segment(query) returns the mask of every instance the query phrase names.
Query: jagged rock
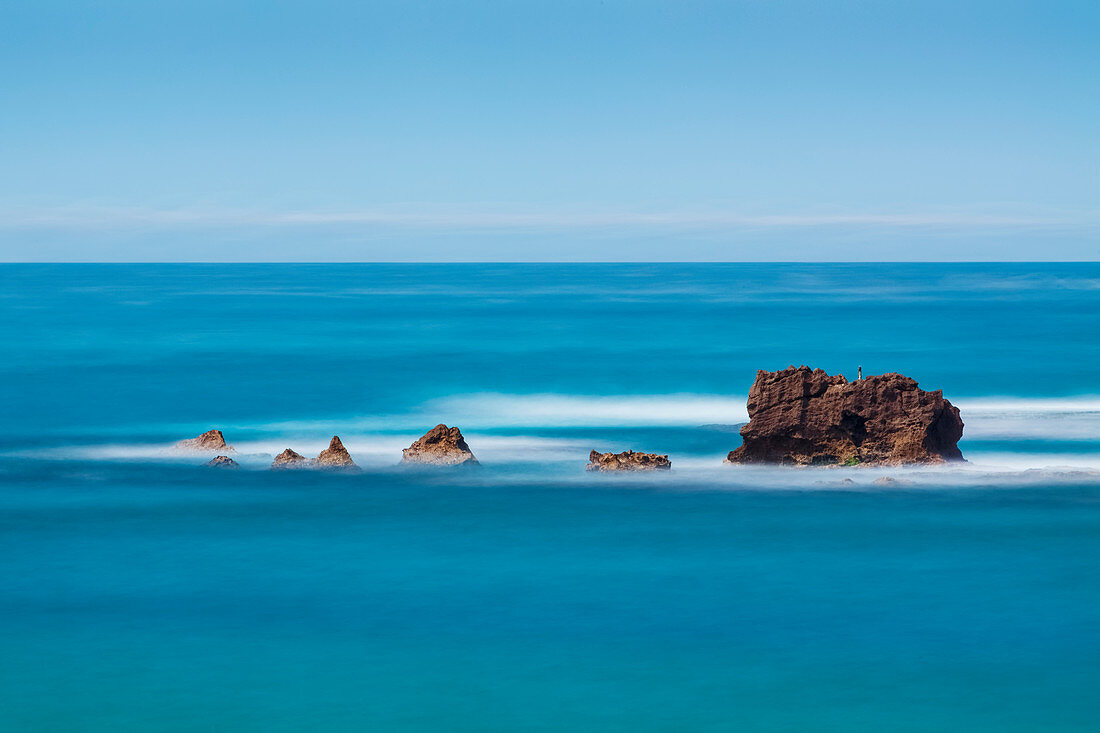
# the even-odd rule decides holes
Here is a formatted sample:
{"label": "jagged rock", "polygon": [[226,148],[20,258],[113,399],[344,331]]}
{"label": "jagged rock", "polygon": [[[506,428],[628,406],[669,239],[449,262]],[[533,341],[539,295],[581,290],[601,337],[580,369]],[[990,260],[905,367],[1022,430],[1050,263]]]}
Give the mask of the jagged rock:
{"label": "jagged rock", "polygon": [[234,448],[226,443],[223,435],[221,431],[216,429],[212,429],[194,438],[178,441],[175,447],[178,449],[204,451],[220,451],[233,452]]}
{"label": "jagged rock", "polygon": [[239,464],[230,457],[223,455],[219,455],[206,463],[205,466],[235,469],[239,468]]}
{"label": "jagged rock", "polygon": [[586,470],[599,472],[614,471],[632,471],[669,470],[671,466],[668,456],[650,453],[637,453],[631,450],[617,454],[613,453],[601,453],[592,449]]}
{"label": "jagged rock", "polygon": [[286,448],[283,452],[276,456],[272,464],[272,468],[290,468],[303,466],[308,463],[307,459],[290,448]]}
{"label": "jagged rock", "polygon": [[870,377],[850,383],[842,375],[830,376],[822,370],[793,366],[777,372],[758,371],[747,401],[750,422],[741,429],[743,444],[727,456],[727,463],[770,463],[794,465],[895,465],[963,460],[957,445],[964,428],[957,408],[943,398],[941,391],[922,391],[913,379],[894,373]]}
{"label": "jagged rock", "polygon": [[356,465],[342,443],[338,436],[333,436],[327,449],[323,450],[319,455],[312,463],[317,466],[323,468],[356,468]]}
{"label": "jagged rock", "polygon": [[471,465],[479,465],[477,460],[464,439],[458,427],[448,427],[442,423],[433,428],[403,451],[402,464],[418,464],[442,466]]}
{"label": "jagged rock", "polygon": [[895,485],[908,484],[908,481],[900,480],[894,477],[888,476],[882,476],[875,479],[872,483],[876,485]]}

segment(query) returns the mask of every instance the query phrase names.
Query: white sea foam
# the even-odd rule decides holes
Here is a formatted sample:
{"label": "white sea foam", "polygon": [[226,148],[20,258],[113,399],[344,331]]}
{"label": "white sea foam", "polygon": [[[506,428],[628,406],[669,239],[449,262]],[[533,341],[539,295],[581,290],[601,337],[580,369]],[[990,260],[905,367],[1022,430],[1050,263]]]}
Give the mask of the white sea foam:
{"label": "white sea foam", "polygon": [[470,480],[488,480],[494,483],[534,484],[541,483],[549,485],[572,484],[613,487],[637,486],[655,490],[683,491],[850,491],[930,490],[968,488],[1038,488],[1061,484],[1100,484],[1100,467],[1071,466],[1021,467],[963,464],[941,466],[857,468],[827,467],[790,467],[723,465],[720,456],[686,458],[672,454],[673,469],[669,472],[655,472],[612,474],[592,474],[573,467],[550,471],[516,471],[488,474]]}
{"label": "white sea foam", "polygon": [[[306,456],[314,456],[326,447],[332,434],[337,432],[359,465],[368,468],[384,468],[398,463],[402,450],[438,421],[461,426],[476,455],[485,464],[510,465],[529,463],[558,464],[583,463],[591,447],[620,450],[630,447],[667,451],[675,446],[592,445],[591,436],[540,436],[537,429],[608,428],[607,437],[614,437],[614,428],[683,428],[715,423],[728,424],[747,421],[744,396],[704,394],[630,395],[531,394],[480,393],[437,398],[403,414],[222,426],[237,450],[234,458],[247,467],[268,465],[272,456],[289,447]],[[1026,441],[1100,442],[1100,396],[1069,398],[962,398],[957,400],[966,426],[962,447],[970,463],[948,470],[989,473],[1051,467],[1091,470],[1100,469],[1100,451],[1041,452],[1029,447]],[[199,463],[209,459],[208,455],[178,451],[170,444],[111,444],[56,446],[8,453],[8,455],[57,460]],[[721,464],[722,455],[677,454],[673,449],[669,455],[678,471],[703,471]],[[1021,450],[987,449],[979,441],[1018,442]],[[191,434],[196,426],[176,426],[181,435]],[[498,431],[519,429],[527,435],[500,435]],[[240,440],[233,433],[243,433],[253,438]],[[730,449],[740,441],[731,433]]]}
{"label": "white sea foam", "polygon": [[[202,464],[219,454],[229,455],[244,467],[269,466],[273,457],[288,447],[305,456],[312,457],[328,446],[329,439],[312,435],[258,440],[233,441],[234,452],[179,450],[171,444],[156,443],[67,445],[5,452],[5,456],[43,460],[54,460]],[[481,461],[502,464],[520,462],[576,462],[587,457],[588,443],[584,441],[530,436],[505,436],[468,433],[466,438],[474,444],[475,453]],[[410,433],[381,435],[367,434],[346,434],[340,439],[358,465],[363,467],[382,468],[396,465],[401,459],[403,450],[420,436]]]}
{"label": "white sea foam", "polygon": [[[538,394],[477,393],[433,399],[406,413],[352,417],[338,419],[285,421],[258,426],[268,430],[310,433],[322,430],[353,431],[424,430],[440,422],[460,425],[465,430],[590,427],[691,427],[706,424],[737,424],[748,420],[744,396],[707,394],[629,395]],[[972,440],[1033,440],[1100,441],[1100,396],[1068,398],[962,398],[955,400],[965,422],[964,438]]]}
{"label": "white sea foam", "polygon": [[548,394],[521,395],[509,394],[475,394],[450,397],[427,403],[425,410],[437,409],[447,413],[466,416],[462,420],[476,424],[516,427],[549,426],[692,426],[708,423],[733,423],[746,421],[748,417],[745,405],[745,397],[707,394],[687,394],[607,396]]}
{"label": "white sea foam", "polygon": [[1082,452],[1078,453],[1058,452],[1046,452],[972,451],[965,454],[968,470],[993,472],[998,471],[1011,471],[1031,469],[1056,470],[1066,469],[1071,470],[1083,469],[1100,471],[1100,452]]}
{"label": "white sea foam", "polygon": [[[529,436],[497,436],[472,433],[467,438],[487,472],[449,477],[459,483],[515,484],[568,484],[592,482],[606,486],[636,485],[669,490],[867,490],[1004,486],[1036,487],[1061,483],[1100,484],[1100,453],[972,453],[968,462],[934,466],[885,467],[790,467],[725,465],[722,454],[705,455],[671,452],[672,472],[595,476],[582,470],[590,448],[589,441]],[[113,445],[62,446],[15,452],[6,455],[38,460],[191,465],[206,463],[215,453],[179,451],[166,444]],[[358,465],[369,472],[387,472],[397,469],[403,448],[416,436],[348,435],[342,440]],[[232,457],[246,469],[267,470],[274,455],[289,445],[308,457],[315,455],[328,444],[316,439],[299,441],[241,441]],[[875,482],[885,476],[893,480],[887,484]]]}
{"label": "white sea foam", "polygon": [[964,434],[966,438],[988,440],[1024,440],[1033,439],[1075,441],[1100,441],[1100,397],[1085,396],[1081,397],[1052,399],[994,398],[961,399],[952,402],[959,407],[965,426]]}
{"label": "white sea foam", "polygon": [[363,416],[333,420],[298,420],[269,423],[261,427],[278,430],[312,430],[329,426],[366,430],[386,430],[427,429],[438,423],[457,424],[466,429],[512,428],[693,426],[708,423],[742,423],[748,419],[744,396],[702,394],[622,395],[541,394],[477,393],[444,397],[427,401],[411,411],[399,414]]}

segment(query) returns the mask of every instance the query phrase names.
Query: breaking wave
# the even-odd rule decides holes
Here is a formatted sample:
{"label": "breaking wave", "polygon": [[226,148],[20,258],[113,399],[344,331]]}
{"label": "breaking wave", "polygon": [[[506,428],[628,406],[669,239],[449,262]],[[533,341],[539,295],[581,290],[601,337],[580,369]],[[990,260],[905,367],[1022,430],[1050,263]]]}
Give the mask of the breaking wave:
{"label": "breaking wave", "polygon": [[[670,454],[677,476],[727,484],[733,476],[750,476],[721,466],[722,457],[740,443],[736,427],[747,420],[744,396],[684,393],[661,395],[618,395],[478,393],[435,398],[401,414],[220,425],[236,449],[235,457],[244,467],[266,467],[273,456],[289,446],[306,456],[319,454],[333,434],[339,434],[348,449],[363,468],[382,470],[397,464],[405,447],[439,421],[460,426],[482,464],[503,466],[542,465],[559,477],[582,466],[590,449],[613,450],[638,449]],[[957,398],[966,427],[961,447],[969,462],[944,469],[914,469],[919,476],[973,476],[1041,469],[1048,471],[1100,471],[1100,396],[1067,398]],[[11,448],[4,455],[44,460],[170,463],[200,463],[209,457],[175,450],[172,444],[139,439],[125,443],[114,437],[65,445],[41,445],[32,449]],[[211,427],[206,425],[159,425],[130,430],[130,434],[190,436]],[[764,472],[751,479],[758,482],[791,481],[794,474]],[[868,469],[853,474],[858,477],[872,476]]]}
{"label": "breaking wave", "polygon": [[[522,428],[617,427],[693,427],[703,425],[734,425],[748,421],[744,395],[689,394],[637,395],[530,394],[482,393],[444,397],[428,401],[404,414],[353,417],[340,420],[281,421],[263,426],[269,429],[310,431],[334,426],[349,430],[424,430],[440,421],[478,430]],[[1065,398],[963,398],[955,400],[966,425],[964,438],[971,440],[1025,440],[1100,441],[1100,396]]]}
{"label": "breaking wave", "polygon": [[1030,440],[1039,439],[1069,441],[1100,441],[1100,397],[1088,396],[1084,397],[1051,399],[1043,398],[985,398],[952,400],[959,407],[965,426],[964,437],[972,439],[999,440]]}
{"label": "breaking wave", "polygon": [[336,424],[368,430],[409,429],[424,429],[440,422],[478,429],[508,428],[625,427],[693,426],[708,423],[734,423],[748,421],[744,396],[681,393],[656,395],[619,395],[474,393],[432,399],[403,414],[364,416],[341,420],[279,421],[265,426],[274,429],[309,429]]}

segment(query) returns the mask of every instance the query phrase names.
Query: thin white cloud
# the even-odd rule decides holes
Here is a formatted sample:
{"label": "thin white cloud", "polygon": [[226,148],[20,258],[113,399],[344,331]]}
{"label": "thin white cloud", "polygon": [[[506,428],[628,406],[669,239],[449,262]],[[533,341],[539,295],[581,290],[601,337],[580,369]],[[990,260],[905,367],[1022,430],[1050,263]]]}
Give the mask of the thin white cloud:
{"label": "thin white cloud", "polygon": [[353,210],[272,210],[212,208],[161,208],[72,206],[49,208],[15,208],[0,211],[0,230],[109,230],[136,229],[304,227],[375,227],[482,230],[657,229],[775,229],[828,228],[1073,229],[1091,230],[1100,226],[1100,217],[1096,213],[1066,212],[1055,214],[1011,214],[980,212],[913,212],[745,213],[734,211],[527,210],[482,206],[451,207],[406,205],[394,207]]}

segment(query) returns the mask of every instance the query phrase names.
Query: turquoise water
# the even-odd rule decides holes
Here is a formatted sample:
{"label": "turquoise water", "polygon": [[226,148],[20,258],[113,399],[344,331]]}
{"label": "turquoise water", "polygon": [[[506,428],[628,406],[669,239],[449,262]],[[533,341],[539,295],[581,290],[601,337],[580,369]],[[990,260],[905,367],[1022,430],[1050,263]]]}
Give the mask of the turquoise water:
{"label": "turquoise water", "polygon": [[[530,266],[422,265],[0,266],[0,728],[8,730],[308,730],[1093,731],[1100,711],[1100,325],[1100,264],[1064,265],[682,265]],[[901,371],[962,408],[966,465],[939,470],[747,469],[724,466],[755,371],[795,363],[849,374]],[[484,469],[464,474],[410,474],[394,469],[402,447],[440,420],[460,425]],[[288,446],[313,455],[337,432],[365,471],[356,475],[267,472],[270,456]],[[625,479],[583,473],[589,448],[668,452],[672,474]],[[169,445],[216,425],[237,448],[243,471],[213,472]]]}

